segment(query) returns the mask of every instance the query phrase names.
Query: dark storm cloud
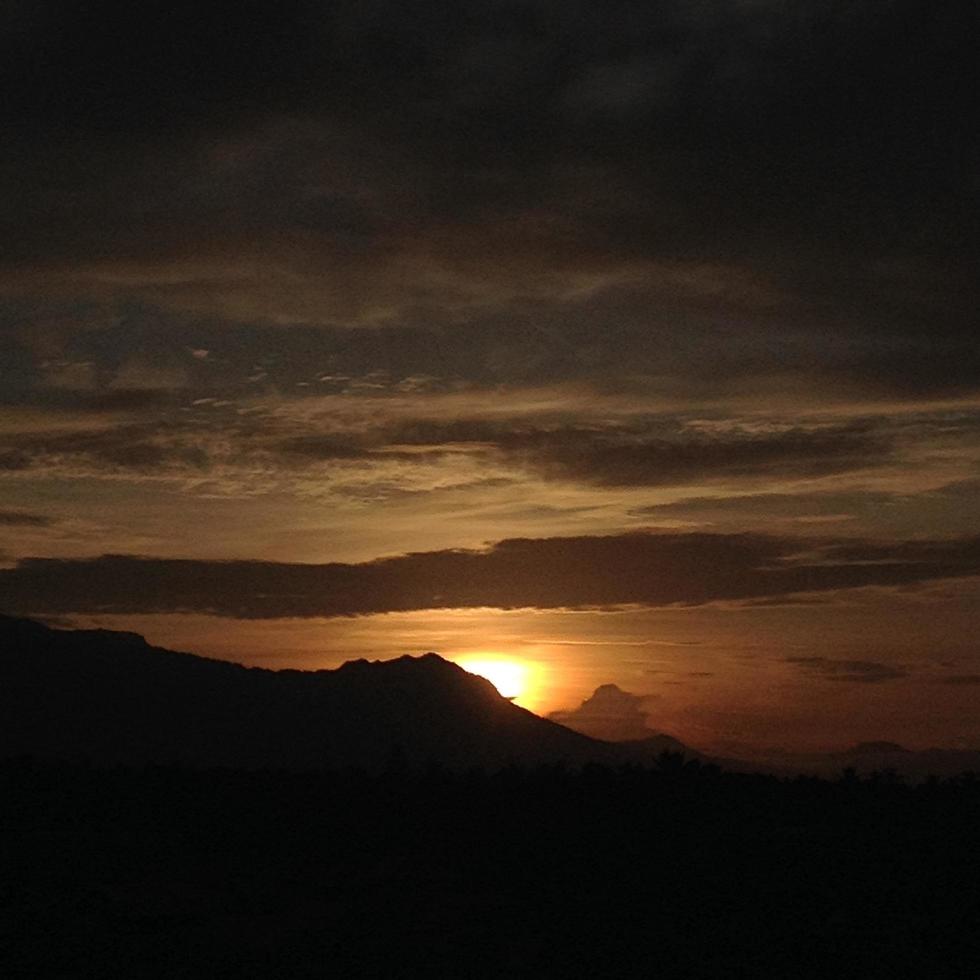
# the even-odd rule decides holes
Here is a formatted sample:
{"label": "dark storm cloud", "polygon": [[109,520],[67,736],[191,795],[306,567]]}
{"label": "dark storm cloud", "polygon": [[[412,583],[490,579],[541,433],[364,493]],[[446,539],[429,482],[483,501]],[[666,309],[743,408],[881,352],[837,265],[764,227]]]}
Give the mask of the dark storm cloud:
{"label": "dark storm cloud", "polygon": [[[11,468],[60,468],[82,459],[96,471],[204,468],[219,458],[233,467],[280,466],[294,473],[330,462],[426,464],[456,454],[475,456],[552,481],[609,488],[682,486],[697,483],[820,477],[884,466],[898,459],[894,434],[888,426],[857,422],[840,425],[777,427],[754,432],[732,424],[707,429],[673,416],[644,417],[603,423],[530,421],[519,417],[458,419],[447,421],[425,419],[387,424],[354,423],[321,432],[322,423],[307,424],[305,433],[295,436],[296,426],[274,418],[236,414],[233,407],[214,413],[203,403],[190,412],[88,432],[11,433],[0,438],[0,450],[11,457]],[[756,512],[802,514],[835,512],[846,504],[869,511],[885,501],[885,495],[811,495],[798,501],[789,494],[765,494],[715,502],[715,507],[743,516]],[[707,500],[669,505],[664,514],[689,510],[695,516],[708,505]],[[105,405],[147,407],[138,399],[106,400]],[[636,514],[656,518],[664,508],[650,508]]]}
{"label": "dark storm cloud", "polygon": [[5,449],[7,450],[0,450],[0,471],[18,471],[28,469],[31,465],[32,459],[28,453],[17,450]]}
{"label": "dark storm cloud", "polygon": [[[106,1],[7,6],[0,84],[5,94],[0,174],[9,188],[0,221],[8,259],[36,286],[48,268],[106,263],[105,289],[202,304],[266,288],[282,268],[295,296],[240,300],[258,315],[273,315],[278,304],[303,320],[344,289],[357,297],[318,318],[362,317],[373,296],[411,316],[455,324],[456,293],[525,294],[540,280],[547,296],[566,295],[569,282],[638,279],[649,282],[645,306],[663,307],[665,295],[651,284],[680,265],[682,305],[700,307],[707,296],[772,316],[774,303],[821,343],[854,333],[957,337],[966,356],[976,304],[974,194],[972,3],[896,0],[845,4],[808,0],[792,4],[629,0],[615,5],[563,0],[440,3],[286,2],[128,4]],[[844,358],[863,380],[877,368],[884,382],[904,378],[924,390],[972,386],[972,374],[951,358],[910,370],[907,351],[870,345]],[[340,280],[307,302],[300,296],[325,270],[339,270]],[[148,274],[138,266],[175,258],[185,265]],[[449,271],[423,283],[429,263]]]}
{"label": "dark storm cloud", "polygon": [[792,524],[796,527],[808,526],[815,530],[829,522],[860,522],[863,533],[881,532],[897,537],[919,533],[926,527],[934,534],[955,534],[976,526],[980,516],[980,486],[976,480],[963,480],[922,491],[902,493],[858,488],[845,490],[790,493],[764,493],[711,497],[692,497],[636,509],[633,515],[651,520],[678,519],[690,523],[714,527],[772,527],[775,522]]}
{"label": "dark storm cloud", "polygon": [[776,608],[816,606],[829,604],[833,602],[833,598],[829,596],[795,595],[789,595],[745,600],[742,605],[749,608]]}
{"label": "dark storm cloud", "polygon": [[[82,467],[99,476],[119,472],[135,475],[171,471],[201,471],[209,466],[207,450],[195,441],[192,434],[165,425],[135,424],[93,431],[58,432],[15,434],[3,438],[11,448],[0,447],[0,468],[19,470],[35,469],[51,471],[72,470]],[[11,465],[4,467],[4,459],[12,460]]]}
{"label": "dark storm cloud", "polygon": [[[13,433],[0,437],[0,450],[11,457],[11,468],[70,469],[82,463],[94,472],[157,472],[207,469],[219,460],[234,467],[283,467],[294,473],[332,462],[359,464],[386,462],[426,465],[454,454],[474,455],[554,481],[604,487],[656,487],[731,480],[821,476],[885,465],[893,459],[892,436],[865,424],[746,432],[737,428],[708,433],[685,425],[683,419],[659,417],[604,424],[537,424],[521,418],[468,419],[440,422],[431,419],[284,436],[296,428],[273,419],[207,412],[202,404],[197,411],[144,422],[124,422],[98,431]],[[139,398],[106,405],[145,407]]]}
{"label": "dark storm cloud", "polygon": [[616,424],[542,426],[519,419],[462,419],[450,421],[416,420],[351,436],[315,435],[296,437],[276,443],[276,450],[288,457],[299,457],[313,461],[398,455],[397,446],[410,448],[401,458],[410,459],[451,451],[492,453],[507,463],[527,468],[548,480],[584,483],[602,487],[652,487],[737,478],[766,477],[815,477],[882,465],[893,457],[890,436],[861,423],[810,429],[792,428],[760,433],[731,430],[711,433],[683,427],[680,420],[664,418],[642,419]]}
{"label": "dark storm cloud", "polygon": [[807,559],[798,541],[761,535],[625,534],[612,536],[504,540],[483,551],[450,550],[416,553],[356,564],[299,565],[256,561],[170,560],[121,556],[77,560],[24,559],[13,569],[0,571],[0,593],[10,611],[32,614],[201,612],[246,618],[327,617],[440,608],[600,608],[636,604],[650,607],[779,596],[804,591],[829,591],[875,585],[896,586],[980,574],[980,539],[918,543],[911,558],[906,544],[850,546],[851,560],[830,560],[810,543]]}
{"label": "dark storm cloud", "polygon": [[621,441],[600,436],[589,441],[574,433],[562,434],[526,451],[528,460],[550,478],[580,480],[602,486],[659,486],[737,477],[768,476],[812,477],[865,468],[888,459],[889,447],[879,438],[861,429],[848,427],[821,431],[792,430],[762,435],[727,435],[672,439],[629,439]]}
{"label": "dark storm cloud", "polygon": [[821,657],[808,657],[804,658],[786,658],[785,662],[792,665],[809,674],[824,679],[837,682],[871,684],[904,678],[908,676],[906,671],[890,665],[873,661],[849,660],[838,660]]}
{"label": "dark storm cloud", "polygon": [[390,461],[425,463],[445,455],[437,448],[427,449],[419,451],[403,452],[387,448],[377,436],[358,439],[354,437],[310,435],[291,438],[278,442],[274,447],[274,455],[283,457],[286,461],[301,466],[333,461],[373,462]]}
{"label": "dark storm cloud", "polygon": [[976,547],[980,544],[980,538],[963,538],[958,541],[932,540],[919,539],[899,542],[851,542],[834,545],[827,548],[825,554],[829,561],[890,563],[899,562],[927,563],[937,560],[947,560],[970,563],[974,560]]}
{"label": "dark storm cloud", "polygon": [[354,438],[325,435],[308,435],[289,438],[278,443],[277,450],[288,457],[293,456],[310,461],[364,459],[370,455],[371,449]]}
{"label": "dark storm cloud", "polygon": [[[529,385],[579,380],[613,392],[627,390],[691,399],[785,391],[785,377],[840,385],[868,399],[948,396],[976,391],[980,382],[980,348],[971,338],[937,344],[932,336],[884,339],[851,329],[838,336],[814,336],[813,323],[793,309],[744,311],[730,289],[714,292],[714,282],[680,297],[666,295],[652,270],[646,283],[603,288],[598,294],[562,302],[509,303],[495,313],[472,313],[447,327],[445,311],[406,312],[399,323],[353,331],[344,326],[273,326],[236,320],[233,326],[217,317],[190,316],[143,302],[103,300],[75,310],[48,297],[8,304],[8,316],[0,315],[0,399],[8,403],[97,410],[158,405],[164,408],[172,391],[120,390],[119,371],[132,358],[183,368],[187,387],[224,397],[271,389],[287,399],[348,388],[369,375],[382,375],[391,389],[424,378],[431,391],[511,382]],[[91,366],[93,390],[51,387],[46,376],[52,366],[31,345],[54,332],[64,360]],[[209,350],[208,358],[193,359],[193,349]],[[246,276],[237,283],[246,293],[250,287]],[[380,269],[374,282],[384,282],[388,274]]]}
{"label": "dark storm cloud", "polygon": [[757,517],[769,520],[775,518],[811,518],[865,515],[876,513],[881,508],[905,499],[902,495],[879,491],[747,494],[725,497],[693,497],[637,509],[635,514],[646,517],[661,517],[679,516],[708,519]]}
{"label": "dark storm cloud", "polygon": [[[526,414],[411,418],[413,402],[440,410],[443,391],[405,391],[405,385],[373,381],[369,402],[330,401],[297,420],[250,404],[246,398],[193,398],[197,391],[160,390],[107,390],[105,399],[94,393],[65,392],[64,404],[118,412],[125,416],[113,426],[93,431],[23,431],[0,434],[0,452],[10,456],[9,468],[64,469],[83,459],[92,470],[205,468],[218,462],[240,472],[278,467],[295,475],[333,461],[356,466],[389,462],[426,467],[464,456],[552,482],[607,488],[631,488],[743,483],[747,487],[785,479],[811,479],[894,466],[931,439],[942,437],[952,446],[969,441],[972,421],[875,419],[790,425],[776,422],[693,419],[674,414],[636,414],[597,418],[573,395],[536,411],[514,406]],[[927,517],[938,527],[959,530],[977,502],[976,481],[967,480],[921,494],[854,491],[746,494],[724,498],[692,498],[633,511],[634,516],[737,522],[855,516],[877,523],[891,523],[899,536],[913,520]],[[478,391],[453,392],[452,407],[472,401],[484,411],[493,403]],[[345,392],[358,394],[357,379],[347,379]]]}
{"label": "dark storm cloud", "polygon": [[82,415],[89,413],[148,412],[173,406],[177,402],[172,392],[141,389],[126,389],[76,390],[38,386],[30,390],[18,393],[20,397],[12,397],[0,387],[0,398],[7,405],[29,405]]}
{"label": "dark storm cloud", "polygon": [[53,523],[52,518],[44,515],[20,511],[0,510],[0,526],[48,527]]}
{"label": "dark storm cloud", "polygon": [[390,432],[390,442],[430,446],[447,445],[482,445],[500,452],[508,460],[528,466],[548,479],[583,482],[608,487],[663,486],[739,477],[768,476],[813,477],[880,465],[890,460],[892,449],[889,437],[867,425],[857,423],[821,428],[792,428],[758,433],[733,430],[706,432],[680,426],[675,420],[657,419],[611,425],[536,427],[512,421],[458,420],[452,422],[418,421]]}

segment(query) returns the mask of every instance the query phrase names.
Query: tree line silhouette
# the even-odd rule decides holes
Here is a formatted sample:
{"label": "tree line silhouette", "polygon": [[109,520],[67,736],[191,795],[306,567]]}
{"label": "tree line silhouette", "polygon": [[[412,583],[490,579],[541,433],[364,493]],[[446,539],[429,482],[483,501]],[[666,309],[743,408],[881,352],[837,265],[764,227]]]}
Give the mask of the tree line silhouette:
{"label": "tree line silhouette", "polygon": [[734,774],[666,752],[654,766],[508,767],[498,770],[410,769],[395,754],[380,775],[353,768],[329,772],[193,770],[174,767],[106,768],[15,759],[0,764],[0,968],[7,977],[306,977],[484,976],[488,977],[663,976],[787,977],[793,975],[963,977],[980,963],[980,779],[974,774],[912,785],[884,772],[864,779],[851,770],[835,780]]}

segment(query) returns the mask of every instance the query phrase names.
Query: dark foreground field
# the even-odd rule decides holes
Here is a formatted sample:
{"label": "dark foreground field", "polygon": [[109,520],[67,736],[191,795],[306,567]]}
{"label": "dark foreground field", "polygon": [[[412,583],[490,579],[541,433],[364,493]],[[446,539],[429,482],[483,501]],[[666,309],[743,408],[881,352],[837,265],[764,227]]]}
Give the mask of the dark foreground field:
{"label": "dark foreground field", "polygon": [[201,772],[161,769],[110,771],[15,762],[0,767],[0,974],[6,977],[190,978],[703,976],[708,977],[970,977],[980,969],[980,781],[969,777],[910,788],[890,780],[788,781],[694,769],[665,758],[659,770],[509,770],[496,775],[402,774],[395,759],[388,775]]}

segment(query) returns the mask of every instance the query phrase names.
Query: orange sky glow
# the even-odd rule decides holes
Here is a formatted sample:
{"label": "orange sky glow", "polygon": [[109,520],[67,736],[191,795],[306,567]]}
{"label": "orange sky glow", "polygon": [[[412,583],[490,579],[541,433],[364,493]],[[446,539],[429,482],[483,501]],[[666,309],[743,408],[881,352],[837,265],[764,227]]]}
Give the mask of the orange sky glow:
{"label": "orange sky glow", "polygon": [[[318,4],[270,10],[269,28],[231,44],[223,17],[175,16],[169,5],[127,21],[119,4],[63,5],[49,17],[14,13],[16,48],[5,66],[0,172],[8,183],[0,229],[0,613],[139,631],[159,645],[264,667],[314,668],[435,651],[452,660],[499,657],[527,671],[518,704],[545,715],[573,710],[604,684],[623,690],[623,732],[663,731],[700,748],[737,753],[876,741],[980,748],[980,652],[975,641],[980,575],[980,377],[975,90],[975,54],[946,5],[730,2],[467,4]],[[111,44],[120,16],[133,45]]]}

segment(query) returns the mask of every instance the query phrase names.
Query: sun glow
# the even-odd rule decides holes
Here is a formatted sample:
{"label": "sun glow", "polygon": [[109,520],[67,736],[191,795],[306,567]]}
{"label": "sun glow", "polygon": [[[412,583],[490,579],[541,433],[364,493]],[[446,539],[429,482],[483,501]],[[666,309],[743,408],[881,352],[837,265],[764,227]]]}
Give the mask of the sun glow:
{"label": "sun glow", "polygon": [[511,659],[504,658],[475,656],[462,658],[457,663],[465,670],[489,680],[503,697],[510,699],[518,699],[528,692],[530,671],[527,664]]}

